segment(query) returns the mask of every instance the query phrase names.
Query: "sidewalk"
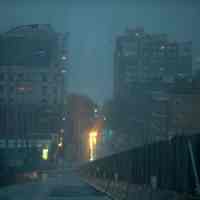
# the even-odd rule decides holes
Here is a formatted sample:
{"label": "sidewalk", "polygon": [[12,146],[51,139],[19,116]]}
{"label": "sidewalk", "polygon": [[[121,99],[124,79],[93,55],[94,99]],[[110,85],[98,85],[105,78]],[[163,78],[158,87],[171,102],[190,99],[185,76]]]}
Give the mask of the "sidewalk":
{"label": "sidewalk", "polygon": [[36,182],[20,185],[16,185],[7,187],[0,190],[0,200],[56,200],[110,200],[104,194],[96,190],[92,187],[84,182],[71,170],[66,170],[65,172],[53,171],[43,176],[43,179]]}

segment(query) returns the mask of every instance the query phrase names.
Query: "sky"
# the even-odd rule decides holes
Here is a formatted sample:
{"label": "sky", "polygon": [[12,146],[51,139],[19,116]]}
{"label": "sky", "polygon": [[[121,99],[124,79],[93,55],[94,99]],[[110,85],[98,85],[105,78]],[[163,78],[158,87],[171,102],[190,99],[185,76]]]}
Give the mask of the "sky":
{"label": "sky", "polygon": [[69,42],[70,62],[69,87],[69,91],[74,93],[79,93],[87,95],[93,99],[97,103],[101,103],[112,97],[113,93],[113,55],[115,39],[119,34],[123,34],[124,30],[128,27],[133,28],[139,26],[143,26],[146,31],[152,33],[168,33],[170,39],[179,41],[188,40],[192,40],[193,42],[195,56],[200,55],[200,28],[199,24],[200,18],[200,3],[196,0],[156,0],[152,1],[148,0],[92,0],[60,0],[56,1],[50,0],[6,0],[0,0],[0,31],[4,32],[15,26],[36,23],[48,23],[52,25],[57,32],[70,32]]}

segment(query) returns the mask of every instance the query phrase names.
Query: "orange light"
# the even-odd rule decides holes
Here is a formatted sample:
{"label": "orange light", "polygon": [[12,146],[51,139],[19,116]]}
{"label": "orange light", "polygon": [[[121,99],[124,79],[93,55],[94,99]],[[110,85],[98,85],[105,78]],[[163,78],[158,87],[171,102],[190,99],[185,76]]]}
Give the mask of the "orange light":
{"label": "orange light", "polygon": [[96,145],[97,144],[97,140],[95,136],[93,139],[93,144]]}
{"label": "orange light", "polygon": [[95,131],[93,131],[90,133],[91,137],[97,137],[97,132]]}
{"label": "orange light", "polygon": [[89,133],[89,141],[90,155],[90,159],[91,161],[94,160],[95,154],[95,149],[97,142],[97,138],[98,134],[97,131],[93,131]]}

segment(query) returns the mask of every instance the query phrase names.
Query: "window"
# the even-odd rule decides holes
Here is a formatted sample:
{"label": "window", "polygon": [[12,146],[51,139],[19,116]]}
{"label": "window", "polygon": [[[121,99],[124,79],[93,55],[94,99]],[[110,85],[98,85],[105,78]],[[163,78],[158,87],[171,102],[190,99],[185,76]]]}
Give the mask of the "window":
{"label": "window", "polygon": [[47,82],[48,81],[47,74],[43,73],[42,72],[41,77],[43,82]]}
{"label": "window", "polygon": [[57,98],[54,98],[53,103],[56,104],[57,104]]}
{"label": "window", "polygon": [[10,81],[14,81],[14,75],[12,74],[8,74],[8,80]]}
{"label": "window", "polygon": [[0,98],[0,104],[4,103],[4,99],[2,98]]}
{"label": "window", "polygon": [[0,81],[4,81],[5,79],[5,74],[4,73],[0,73]]}
{"label": "window", "polygon": [[12,98],[10,98],[9,101],[9,103],[12,103],[10,104],[14,103],[14,99]]}
{"label": "window", "polygon": [[41,100],[42,104],[47,104],[48,103],[47,99],[43,99]]}
{"label": "window", "polygon": [[43,86],[42,89],[42,95],[46,95],[45,96],[47,95],[47,90],[48,90],[47,86]]}
{"label": "window", "polygon": [[53,91],[54,95],[57,95],[57,88],[55,88],[57,87],[53,88]]}
{"label": "window", "polygon": [[0,85],[0,94],[4,93],[4,86],[2,85]]}
{"label": "window", "polygon": [[9,93],[13,93],[14,91],[14,86],[10,86],[9,89]]}
{"label": "window", "polygon": [[19,73],[18,76],[18,80],[24,80],[24,74],[23,73]]}

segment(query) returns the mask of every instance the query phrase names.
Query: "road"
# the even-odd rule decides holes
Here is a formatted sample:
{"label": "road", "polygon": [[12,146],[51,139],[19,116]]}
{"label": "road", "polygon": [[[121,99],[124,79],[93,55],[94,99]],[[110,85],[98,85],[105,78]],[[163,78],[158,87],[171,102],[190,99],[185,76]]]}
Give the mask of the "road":
{"label": "road", "polygon": [[89,185],[84,182],[71,170],[67,170],[64,172],[60,172],[56,171],[49,173],[41,179],[34,182],[20,185],[15,185],[7,187],[0,189],[0,200],[109,200],[109,198],[105,196],[106,195],[98,191],[97,191]]}

